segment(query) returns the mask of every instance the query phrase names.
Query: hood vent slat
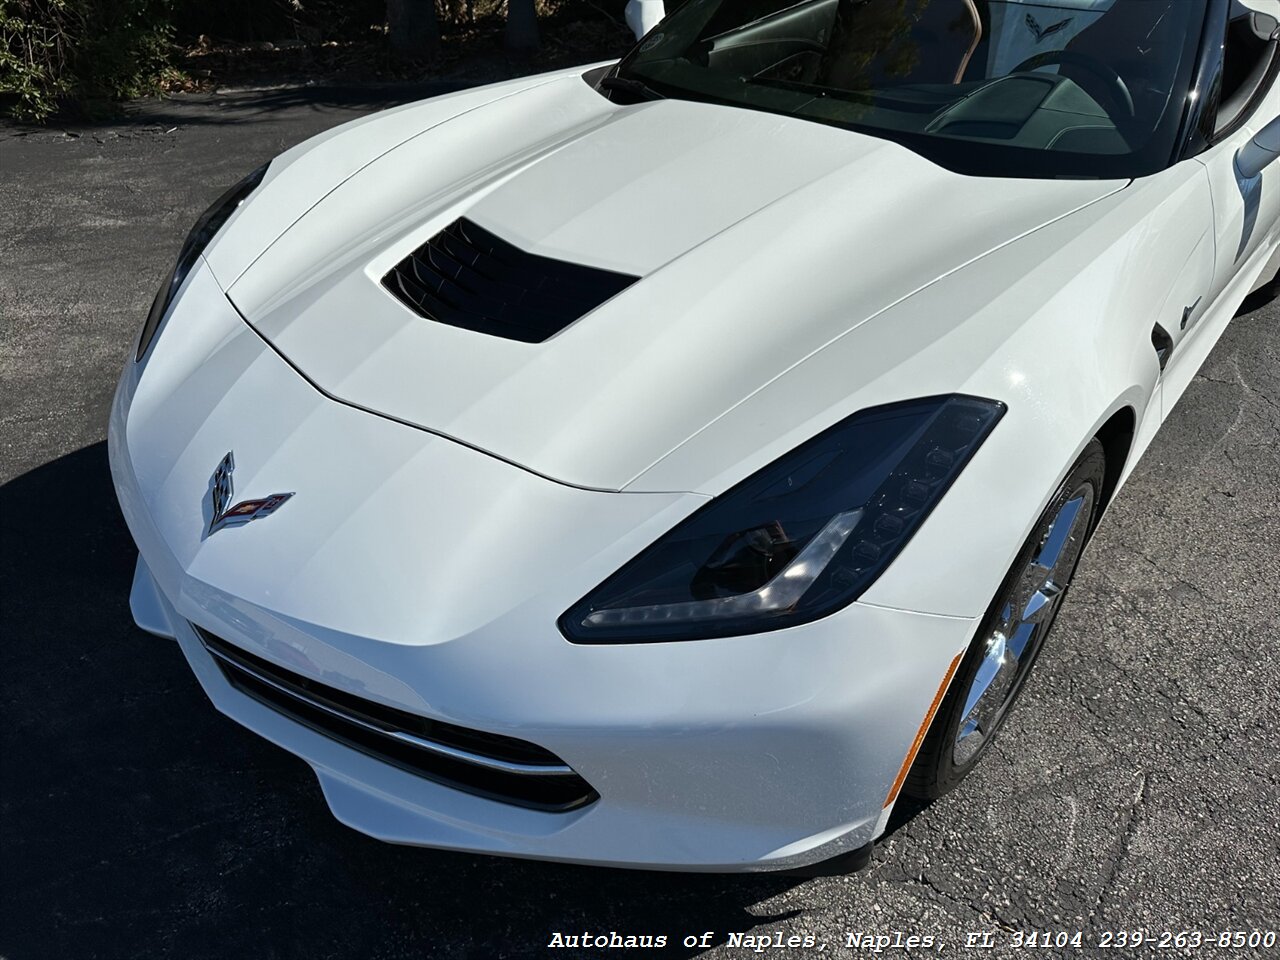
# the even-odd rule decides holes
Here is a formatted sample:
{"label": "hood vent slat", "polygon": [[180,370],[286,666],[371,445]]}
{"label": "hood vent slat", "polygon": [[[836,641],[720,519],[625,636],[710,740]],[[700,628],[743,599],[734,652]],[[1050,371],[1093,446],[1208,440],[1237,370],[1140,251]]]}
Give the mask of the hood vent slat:
{"label": "hood vent slat", "polygon": [[630,286],[640,278],[527,253],[462,217],[399,262],[382,280],[384,287],[420,316],[453,326],[526,343],[541,343]]}

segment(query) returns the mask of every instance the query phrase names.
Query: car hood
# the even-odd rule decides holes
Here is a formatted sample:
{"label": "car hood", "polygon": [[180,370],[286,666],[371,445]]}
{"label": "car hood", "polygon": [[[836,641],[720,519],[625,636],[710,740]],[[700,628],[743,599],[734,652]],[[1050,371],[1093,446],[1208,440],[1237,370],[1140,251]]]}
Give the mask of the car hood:
{"label": "car hood", "polygon": [[[394,145],[333,186],[318,176],[319,198],[229,284],[228,296],[248,322],[316,386],[337,399],[458,440],[560,482],[602,490],[631,489],[651,465],[793,367],[874,316],[985,254],[1123,188],[1124,182],[985,179],[953,174],[895,143],[806,121],[743,109],[673,100],[623,106],[608,102],[576,75],[565,75],[480,104]],[[394,298],[380,282],[394,265],[449,224],[463,216],[526,252],[636,276],[638,281],[543,343],[522,343],[425,319]],[[253,203],[271,207],[273,184]],[[227,248],[253,244],[233,234]]]}

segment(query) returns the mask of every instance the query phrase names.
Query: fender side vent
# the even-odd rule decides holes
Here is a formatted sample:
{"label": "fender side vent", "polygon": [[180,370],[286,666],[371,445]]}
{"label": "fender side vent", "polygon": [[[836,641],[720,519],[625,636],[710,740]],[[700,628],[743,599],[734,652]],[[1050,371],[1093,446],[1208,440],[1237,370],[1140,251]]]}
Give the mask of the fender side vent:
{"label": "fender side vent", "polygon": [[1152,345],[1159,362],[1160,370],[1164,372],[1175,345],[1170,335],[1160,324],[1155,324],[1152,333]]}
{"label": "fender side vent", "polygon": [[382,284],[399,300],[423,317],[460,328],[527,343],[541,343],[630,286],[640,278],[527,253],[464,218],[457,220],[401,261],[383,279]]}

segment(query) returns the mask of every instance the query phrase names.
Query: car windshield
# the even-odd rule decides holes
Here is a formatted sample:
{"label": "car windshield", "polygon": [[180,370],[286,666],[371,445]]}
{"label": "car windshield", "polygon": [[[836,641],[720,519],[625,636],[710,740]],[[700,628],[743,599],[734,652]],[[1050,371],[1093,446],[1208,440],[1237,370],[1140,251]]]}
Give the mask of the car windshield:
{"label": "car windshield", "polygon": [[963,173],[1013,177],[1135,177],[1155,172],[1169,165],[1183,117],[1206,12],[1206,0],[804,0],[686,0],[619,65],[614,90],[700,100],[792,115],[897,141],[940,164]]}

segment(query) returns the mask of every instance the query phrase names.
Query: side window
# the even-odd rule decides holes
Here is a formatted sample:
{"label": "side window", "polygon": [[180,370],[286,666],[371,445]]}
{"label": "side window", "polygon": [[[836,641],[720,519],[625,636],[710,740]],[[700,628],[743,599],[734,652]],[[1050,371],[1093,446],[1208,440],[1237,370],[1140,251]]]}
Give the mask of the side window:
{"label": "side window", "polygon": [[1254,12],[1233,18],[1229,23],[1224,47],[1222,91],[1215,129],[1215,137],[1226,136],[1246,120],[1274,78],[1279,44],[1275,38],[1280,24],[1273,16]]}

